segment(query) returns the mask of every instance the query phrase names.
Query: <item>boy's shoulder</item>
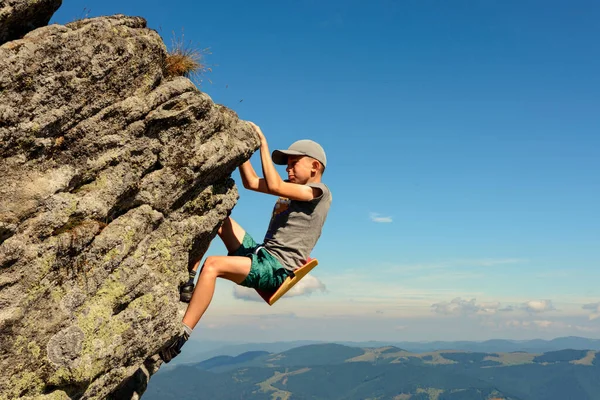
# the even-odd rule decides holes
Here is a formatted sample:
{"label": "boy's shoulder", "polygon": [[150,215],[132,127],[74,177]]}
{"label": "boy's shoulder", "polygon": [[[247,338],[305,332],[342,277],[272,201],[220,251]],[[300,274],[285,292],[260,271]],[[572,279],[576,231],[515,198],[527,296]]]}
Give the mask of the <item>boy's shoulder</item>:
{"label": "boy's shoulder", "polygon": [[317,201],[323,199],[331,199],[332,195],[331,196],[331,191],[327,185],[324,182],[320,181],[321,182],[316,182],[306,183],[305,185],[315,189],[318,189],[318,193],[315,193],[315,197],[312,201]]}
{"label": "boy's shoulder", "polygon": [[309,182],[305,183],[305,185],[313,187],[324,188],[328,190],[329,190],[328,186],[322,181],[318,181],[320,182]]}

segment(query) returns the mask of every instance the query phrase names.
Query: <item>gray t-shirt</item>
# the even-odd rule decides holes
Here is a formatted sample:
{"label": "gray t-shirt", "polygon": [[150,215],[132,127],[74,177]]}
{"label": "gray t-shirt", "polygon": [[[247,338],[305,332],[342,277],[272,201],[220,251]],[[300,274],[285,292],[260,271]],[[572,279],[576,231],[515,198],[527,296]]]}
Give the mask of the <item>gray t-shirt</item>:
{"label": "gray t-shirt", "polygon": [[281,197],[276,202],[264,240],[265,249],[280,261],[284,267],[290,270],[294,270],[302,266],[306,261],[321,235],[322,229],[328,213],[332,199],[330,189],[323,183],[311,183],[307,186],[318,188],[322,190],[321,195],[310,201],[303,201],[291,200]]}

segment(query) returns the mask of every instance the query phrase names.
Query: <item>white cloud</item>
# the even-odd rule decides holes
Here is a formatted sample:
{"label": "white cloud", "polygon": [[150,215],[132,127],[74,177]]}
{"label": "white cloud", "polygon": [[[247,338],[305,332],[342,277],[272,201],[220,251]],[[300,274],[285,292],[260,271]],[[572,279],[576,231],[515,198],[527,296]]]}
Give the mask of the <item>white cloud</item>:
{"label": "white cloud", "polygon": [[534,320],[533,323],[540,328],[547,328],[553,325],[554,324],[552,321],[546,320]]}
{"label": "white cloud", "polygon": [[236,285],[233,288],[233,294],[235,298],[243,300],[259,302],[265,302],[258,294],[255,290],[244,286]]}
{"label": "white cloud", "polygon": [[297,318],[297,314],[293,312],[289,312],[285,313],[279,313],[275,314],[271,313],[265,314],[259,314],[253,316],[255,317],[263,320],[268,319],[290,319]]}
{"label": "white cloud", "polygon": [[498,309],[498,311],[503,312],[510,312],[514,311],[514,307],[509,305],[510,306],[508,306]]}
{"label": "white cloud", "polygon": [[[308,295],[318,291],[322,292],[326,292],[326,286],[317,278],[309,274],[305,276],[291,289],[286,293],[282,299],[284,298]],[[264,302],[263,300],[254,289],[238,285],[235,285],[233,289],[233,294],[235,298],[249,301]]]}
{"label": "white cloud", "polygon": [[389,223],[393,222],[392,217],[390,216],[382,216],[381,214],[375,213],[370,213],[370,217],[371,221],[378,223]]}
{"label": "white cloud", "polygon": [[551,300],[534,300],[523,303],[521,306],[522,309],[530,313],[541,313],[556,310],[553,305]]}
{"label": "white cloud", "polygon": [[479,315],[492,315],[497,313],[500,308],[500,304],[499,302],[495,302],[493,303],[480,303],[479,307],[479,311],[476,313]]}
{"label": "white cloud", "polygon": [[587,310],[591,310],[591,314],[589,316],[589,320],[594,320],[600,318],[600,302],[596,302],[598,303],[591,303],[583,305],[583,309]]}
{"label": "white cloud", "polygon": [[448,302],[441,302],[431,305],[431,307],[435,313],[446,315],[492,315],[496,313],[500,307],[500,303],[497,302],[493,303],[481,303],[477,304],[474,298],[468,301],[458,297]]}
{"label": "white cloud", "polygon": [[309,274],[307,275],[291,289],[287,292],[286,296],[291,297],[297,296],[308,295],[317,291],[324,292],[326,291],[326,287],[320,280],[313,276]]}
{"label": "white cloud", "polygon": [[521,321],[517,320],[508,320],[510,321],[506,321],[505,324],[508,327],[520,327],[521,325]]}
{"label": "white cloud", "polygon": [[[244,331],[244,340],[261,342],[281,340],[282,335],[289,340],[303,339],[365,341],[372,340],[397,341],[400,334],[403,340],[418,341],[445,340],[528,339],[550,339],[572,335],[597,336],[600,332],[600,319],[588,321],[589,312],[581,309],[586,300],[575,305],[575,313],[569,314],[564,304],[553,300],[557,308],[566,311],[537,314],[529,314],[519,307],[523,300],[497,299],[501,304],[500,309],[510,305],[514,307],[514,312],[497,312],[491,316],[496,303],[482,304],[491,300],[478,295],[436,295],[438,299],[448,299],[446,304],[451,304],[450,300],[461,297],[463,309],[472,310],[465,316],[454,310],[459,315],[444,315],[433,312],[432,305],[441,301],[428,301],[418,304],[399,300],[381,305],[378,301],[370,303],[359,299],[352,301],[347,298],[337,299],[332,294],[326,298],[319,296],[312,301],[305,301],[301,298],[284,299],[272,309],[264,303],[254,303],[232,299],[231,286],[226,288],[226,296],[233,301],[225,306],[221,300],[212,305],[211,312],[201,319],[201,324],[210,324],[216,328],[204,330],[203,339],[239,341],[239,332]],[[262,331],[260,327],[272,326],[277,329]],[[335,293],[335,288],[327,282],[327,290]],[[384,314],[377,314],[375,310],[383,310]],[[475,302],[469,302],[473,297]]]}
{"label": "white cloud", "polygon": [[561,321],[541,320],[534,320],[530,321],[526,320],[518,320],[515,319],[511,320],[505,321],[501,324],[508,328],[520,328],[530,330],[543,329],[547,329],[552,328],[557,329],[572,328],[571,326]]}
{"label": "white cloud", "polygon": [[[504,313],[508,312],[512,312],[518,309],[523,310],[531,314],[539,314],[545,312],[556,310],[551,300],[535,300],[522,303],[518,308],[512,305],[502,306],[501,302],[477,302],[475,298],[468,300],[463,299],[459,296],[448,302],[439,302],[431,305],[432,311],[438,314],[447,315],[469,315],[488,316],[495,315],[500,312]],[[598,307],[600,309],[600,302],[599,304],[587,305],[587,309],[593,309],[595,313]],[[543,323],[538,324],[534,321],[530,323],[544,328]],[[519,325],[525,326],[524,321]]]}
{"label": "white cloud", "polygon": [[585,326],[578,325],[574,327],[577,330],[583,332],[591,333],[592,332],[599,332],[600,330],[600,329],[596,327],[593,327]]}

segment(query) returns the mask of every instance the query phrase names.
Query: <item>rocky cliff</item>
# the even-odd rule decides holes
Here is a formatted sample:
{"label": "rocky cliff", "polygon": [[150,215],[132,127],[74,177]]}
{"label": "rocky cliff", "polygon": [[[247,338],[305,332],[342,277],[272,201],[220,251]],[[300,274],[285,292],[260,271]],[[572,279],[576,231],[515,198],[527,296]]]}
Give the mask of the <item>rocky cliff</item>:
{"label": "rocky cliff", "polygon": [[[188,266],[205,252],[219,225],[235,205],[238,194],[230,174],[256,150],[259,144],[248,123],[239,120],[234,112],[216,104],[185,77],[168,77],[165,72],[167,50],[161,38],[143,19],[118,15],[38,28],[0,46],[0,371],[0,399],[25,398],[71,399],[139,398],[150,376],[161,364],[155,353],[178,332],[185,305],[178,301],[178,285],[186,279]],[[48,2],[22,1],[33,6]]]}
{"label": "rocky cliff", "polygon": [[7,41],[20,38],[28,32],[36,28],[46,25],[49,21],[56,10],[60,7],[62,0],[0,0],[0,45]]}

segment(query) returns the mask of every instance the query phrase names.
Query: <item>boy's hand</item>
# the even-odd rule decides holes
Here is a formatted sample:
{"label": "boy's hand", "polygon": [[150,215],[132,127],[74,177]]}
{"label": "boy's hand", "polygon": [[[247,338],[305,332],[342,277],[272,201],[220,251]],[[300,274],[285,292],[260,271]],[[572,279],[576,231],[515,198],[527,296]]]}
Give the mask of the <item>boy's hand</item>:
{"label": "boy's hand", "polygon": [[257,125],[252,122],[249,121],[249,123],[253,128],[255,132],[256,132],[260,139],[261,144],[265,143],[266,141],[266,139],[262,131]]}

